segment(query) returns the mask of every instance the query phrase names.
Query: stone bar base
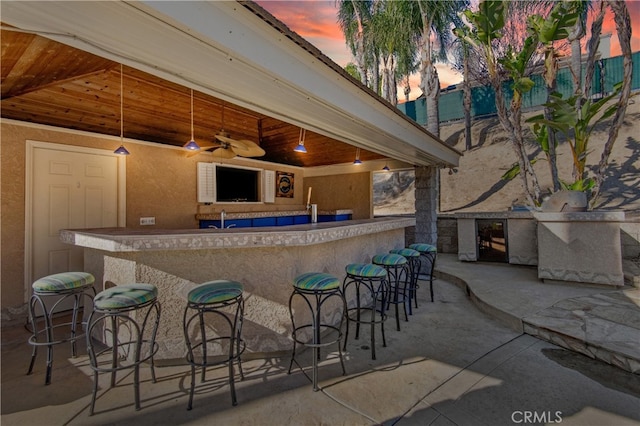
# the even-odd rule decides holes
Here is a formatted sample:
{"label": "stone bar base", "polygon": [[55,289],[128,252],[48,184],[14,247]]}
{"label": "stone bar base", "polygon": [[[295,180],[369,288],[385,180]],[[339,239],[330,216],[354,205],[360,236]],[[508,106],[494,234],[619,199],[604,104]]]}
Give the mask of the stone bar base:
{"label": "stone bar base", "polygon": [[620,223],[624,221],[624,212],[592,212],[550,213],[536,212],[534,216],[538,222],[538,277],[544,279],[617,286],[624,285],[620,239]]}
{"label": "stone bar base", "polygon": [[[415,224],[414,219],[381,219],[366,221],[357,221],[273,228],[264,228],[258,231],[222,230],[134,234],[124,230],[63,231],[63,240],[85,248],[85,269],[95,275],[97,283],[109,281],[118,284],[137,282],[149,283],[157,286],[162,307],[161,321],[157,339],[160,346],[156,359],[168,362],[184,359],[185,349],[182,321],[188,291],[198,284],[215,279],[230,279],[244,284],[245,312],[243,335],[249,352],[278,353],[291,350],[291,322],[288,305],[294,277],[305,272],[323,272],[332,274],[342,280],[345,274],[345,266],[350,263],[368,263],[375,254],[386,253],[391,249],[405,247],[404,228]],[[341,312],[337,304],[323,307],[323,312],[331,323],[337,323]],[[293,306],[297,322],[308,316],[307,309],[298,300]]]}

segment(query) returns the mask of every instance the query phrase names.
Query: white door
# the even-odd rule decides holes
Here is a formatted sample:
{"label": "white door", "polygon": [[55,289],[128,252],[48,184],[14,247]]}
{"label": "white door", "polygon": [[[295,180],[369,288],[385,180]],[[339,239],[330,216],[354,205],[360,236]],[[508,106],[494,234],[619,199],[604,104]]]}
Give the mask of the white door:
{"label": "white door", "polygon": [[31,200],[31,227],[30,232],[31,266],[26,278],[29,286],[34,280],[47,275],[62,272],[83,270],[83,249],[62,243],[59,238],[60,229],[111,227],[118,226],[119,211],[118,204],[119,199],[118,184],[120,159],[108,151],[78,148],[72,149],[58,145],[36,143],[31,152]]}

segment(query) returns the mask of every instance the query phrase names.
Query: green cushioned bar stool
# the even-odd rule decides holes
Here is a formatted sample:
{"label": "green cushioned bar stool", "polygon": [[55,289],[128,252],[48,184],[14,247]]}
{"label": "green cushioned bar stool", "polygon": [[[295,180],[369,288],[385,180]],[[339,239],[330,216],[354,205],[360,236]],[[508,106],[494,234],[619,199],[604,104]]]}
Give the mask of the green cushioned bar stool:
{"label": "green cushioned bar stool", "polygon": [[195,386],[195,373],[197,367],[201,367],[201,381],[204,382],[207,367],[228,364],[228,378],[231,394],[232,405],[237,405],[235,386],[234,362],[238,364],[240,379],[244,381],[241,358],[246,346],[242,336],[242,328],[244,313],[243,284],[228,280],[215,280],[198,285],[189,292],[183,318],[184,333],[187,350],[186,360],[191,366],[191,380],[189,400],[187,410],[192,409]]}
{"label": "green cushioned bar stool", "polygon": [[380,266],[372,264],[350,264],[345,267],[346,274],[343,284],[342,292],[347,302],[347,318],[344,347],[345,351],[348,339],[349,329],[349,323],[353,321],[356,325],[355,339],[359,339],[360,324],[370,324],[370,342],[372,359],[376,360],[375,343],[375,325],[380,324],[383,346],[386,347],[384,324],[387,317],[386,312],[387,296],[389,292],[389,284],[387,280],[387,270]]}
{"label": "green cushioned bar stool", "polygon": [[408,248],[403,248],[399,249],[390,250],[390,253],[401,255],[407,259],[410,278],[409,285],[407,292],[409,311],[409,315],[412,315],[412,299],[416,308],[418,307],[417,300],[417,296],[418,280],[421,263],[421,254],[416,250]]}
{"label": "green cushioned bar stool", "polygon": [[389,296],[387,299],[387,306],[395,305],[395,313],[397,330],[400,331],[399,305],[403,305],[405,317],[405,321],[408,321],[407,306],[408,299],[407,290],[409,285],[410,277],[408,266],[408,262],[405,257],[398,254],[389,253],[375,255],[372,259],[373,264],[381,266],[387,270],[389,284],[390,286]]}
{"label": "green cushioned bar stool", "polygon": [[433,288],[434,272],[437,254],[437,248],[431,244],[421,243],[410,244],[409,248],[419,251],[424,260],[422,263],[418,279],[421,280],[429,281],[430,295],[432,303],[434,300],[434,290]]}
{"label": "green cushioned bar stool", "polygon": [[[38,347],[47,346],[47,360],[45,380],[46,385],[50,385],[53,360],[53,346],[67,342],[71,342],[72,356],[77,357],[76,340],[84,337],[84,330],[77,331],[78,326],[86,325],[82,320],[85,309],[90,309],[95,292],[93,285],[95,280],[92,274],[84,272],[64,272],[43,277],[35,281],[32,285],[33,292],[29,304],[29,321],[32,333],[28,343],[33,346],[31,359],[27,374],[31,374],[36,360]],[[73,304],[70,321],[66,322],[55,321],[54,317],[62,313],[67,307],[68,300],[72,300]],[[46,306],[48,301],[51,306]]]}
{"label": "green cushioned bar stool", "polygon": [[[318,362],[320,358],[320,348],[337,343],[340,361],[343,373],[346,374],[341,345],[343,320],[346,312],[346,303],[341,288],[340,281],[330,274],[318,272],[308,272],[295,277],[293,284],[293,291],[289,300],[289,309],[291,318],[293,347],[288,373],[290,374],[296,355],[296,345],[300,344],[304,346],[313,348],[312,373],[313,390],[318,391]],[[309,310],[310,318],[302,324],[296,323],[294,305],[294,299],[302,299],[303,303]],[[323,318],[322,307],[331,301],[337,303],[341,310],[338,317],[326,312]],[[321,336],[326,332],[336,332],[336,336],[328,341],[322,341]],[[312,335],[309,340],[309,331]]]}
{"label": "green cushioned bar stool", "polygon": [[98,378],[100,373],[111,373],[111,387],[116,386],[116,372],[123,370],[134,369],[133,385],[136,411],[140,409],[139,368],[142,363],[150,362],[152,381],[156,382],[154,363],[154,357],[159,347],[156,341],[156,336],[161,314],[161,307],[157,299],[158,293],[157,289],[153,284],[135,283],[134,284],[116,285],[97,294],[94,300],[94,310],[90,316],[87,334],[87,345],[91,368],[94,374],[93,394],[89,413],[93,416],[98,388]]}

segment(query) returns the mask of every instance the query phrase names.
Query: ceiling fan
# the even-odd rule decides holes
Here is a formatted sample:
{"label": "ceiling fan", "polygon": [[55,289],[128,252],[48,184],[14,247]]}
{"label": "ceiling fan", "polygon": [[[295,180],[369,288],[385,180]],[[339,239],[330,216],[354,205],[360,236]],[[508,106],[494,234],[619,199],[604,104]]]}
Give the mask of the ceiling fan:
{"label": "ceiling fan", "polygon": [[[240,140],[232,139],[229,134],[223,128],[215,134],[215,139],[221,143],[217,144],[207,145],[201,146],[201,151],[205,151],[216,148],[212,153],[215,158],[224,159],[230,159],[237,156],[246,157],[260,157],[265,155],[265,151],[258,145],[252,141],[244,139]],[[224,128],[224,103],[222,106],[222,124]]]}

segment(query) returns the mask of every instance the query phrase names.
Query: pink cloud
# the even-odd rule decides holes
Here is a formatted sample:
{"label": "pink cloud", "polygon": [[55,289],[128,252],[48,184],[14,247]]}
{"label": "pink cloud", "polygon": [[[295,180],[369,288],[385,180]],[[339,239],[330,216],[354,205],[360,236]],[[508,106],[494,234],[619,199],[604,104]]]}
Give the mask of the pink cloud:
{"label": "pink cloud", "polygon": [[337,22],[337,10],[335,1],[312,1],[304,0],[292,1],[270,0],[261,0],[256,2],[268,11],[292,30],[312,44],[339,65],[344,67],[348,63],[352,61],[351,55],[345,41],[344,36]]}
{"label": "pink cloud", "polygon": [[[345,42],[344,36],[337,22],[337,9],[336,0],[259,0],[256,2],[268,11],[292,30],[312,44],[335,62],[342,67],[353,61],[351,53]],[[640,51],[640,1],[628,1],[627,5],[631,18],[632,26],[636,27],[632,39],[632,51]],[[620,54],[620,49],[612,14],[608,11],[602,30],[603,34],[612,32],[611,43],[611,55],[616,56]],[[461,82],[461,76],[444,64],[437,65],[442,88]],[[412,90],[410,96],[412,100],[418,97],[421,93],[419,86],[419,75],[413,75],[410,80]],[[401,83],[398,93],[399,98],[404,102],[404,96]]]}

